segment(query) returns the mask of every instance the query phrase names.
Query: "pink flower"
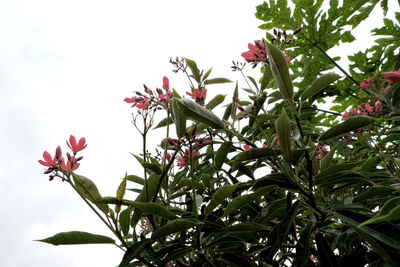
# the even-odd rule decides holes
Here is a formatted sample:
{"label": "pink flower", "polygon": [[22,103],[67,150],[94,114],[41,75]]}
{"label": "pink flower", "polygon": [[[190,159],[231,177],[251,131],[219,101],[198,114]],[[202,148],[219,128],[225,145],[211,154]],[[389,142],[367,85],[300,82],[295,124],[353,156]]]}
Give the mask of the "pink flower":
{"label": "pink flower", "polygon": [[127,103],[132,103],[134,104],[130,107],[136,107],[140,110],[146,110],[151,104],[148,97],[146,96],[140,97],[136,97],[134,96],[130,98],[126,98],[123,100]]}
{"label": "pink flower", "polygon": [[372,113],[373,111],[373,107],[370,106],[369,103],[366,103],[365,105],[365,109],[369,112],[367,113]]}
{"label": "pink flower", "polygon": [[182,157],[181,157],[177,159],[179,160],[178,161],[177,166],[181,168],[185,167],[186,165],[186,158]]}
{"label": "pink flower", "polygon": [[164,76],[163,79],[163,89],[167,90],[171,89],[169,87],[169,79],[168,78]]}
{"label": "pink flower", "polygon": [[275,135],[273,139],[273,143],[276,139],[276,142],[274,146],[272,147],[276,148],[279,148],[280,147],[280,143],[278,137],[278,135]]}
{"label": "pink flower", "polygon": [[365,79],[361,82],[360,87],[362,90],[366,90],[370,89],[375,86],[373,79],[374,78],[367,78],[369,79]]}
{"label": "pink flower", "polygon": [[359,115],[368,115],[366,111],[359,105],[358,104],[357,111]]}
{"label": "pink flower", "polygon": [[400,82],[400,68],[399,70],[390,72],[383,72],[381,73],[384,78],[389,82],[395,83],[396,82]]}
{"label": "pink flower", "polygon": [[[60,167],[67,172],[70,173],[72,164],[71,161],[74,162],[76,161],[74,157],[72,157],[70,161],[69,159],[66,164],[64,159],[63,158],[60,166]],[[72,170],[76,170],[80,165],[80,163],[74,163],[73,166]]]}
{"label": "pink flower", "polygon": [[207,90],[205,89],[204,88],[201,92],[199,89],[195,89],[193,92],[193,93],[186,92],[187,95],[191,96],[191,98],[195,100],[195,101],[199,103],[203,103],[205,99]]}
{"label": "pink flower", "polygon": [[248,62],[251,63],[255,63],[255,67],[259,62],[263,62],[265,65],[267,62],[267,56],[264,42],[262,41],[254,41],[255,45],[249,43],[248,46],[249,51],[245,52],[241,54],[244,59]]}
{"label": "pink flower", "polygon": [[251,146],[249,145],[244,145],[243,147],[245,151],[251,149]]}
{"label": "pink flower", "polygon": [[69,139],[69,142],[66,142],[68,146],[73,152],[75,154],[82,150],[86,148],[87,144],[85,144],[85,139],[84,137],[80,139],[78,143],[77,144],[76,139],[72,134]]}
{"label": "pink flower", "polygon": [[58,161],[56,157],[53,158],[47,151],[44,151],[43,155],[44,161],[40,160],[37,161],[42,165],[46,167],[51,167],[57,164],[57,160]]}
{"label": "pink flower", "polygon": [[342,119],[345,120],[349,119],[350,117],[350,115],[346,110],[342,116]]}

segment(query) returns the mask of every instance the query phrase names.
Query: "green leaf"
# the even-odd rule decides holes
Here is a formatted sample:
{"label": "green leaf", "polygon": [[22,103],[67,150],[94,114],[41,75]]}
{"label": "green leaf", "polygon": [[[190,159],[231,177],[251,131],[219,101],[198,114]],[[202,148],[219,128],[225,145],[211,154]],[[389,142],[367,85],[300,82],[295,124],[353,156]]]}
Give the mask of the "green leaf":
{"label": "green leaf", "polygon": [[161,174],[161,168],[156,164],[155,163],[143,162],[142,165],[145,169],[150,170],[155,173],[159,175]]}
{"label": "green leaf", "polygon": [[176,133],[178,137],[178,138],[182,138],[184,136],[186,128],[186,119],[184,114],[180,108],[177,101],[180,101],[176,99],[173,99],[172,104],[172,117],[176,127]]}
{"label": "green leaf", "polygon": [[251,148],[251,149],[241,152],[234,157],[232,158],[231,162],[234,163],[241,162],[249,160],[253,160],[272,156],[281,154],[281,152],[279,149],[265,148]]}
{"label": "green leaf", "polygon": [[145,212],[153,214],[171,220],[177,219],[177,217],[166,208],[163,206],[157,203],[152,202],[148,203],[146,203],[135,201],[125,201],[125,203],[129,204],[138,208]]}
{"label": "green leaf", "polygon": [[134,175],[128,175],[126,178],[126,180],[139,184],[144,185],[145,180],[142,178],[138,176]]}
{"label": "green leaf", "polygon": [[304,266],[309,258],[310,252],[310,248],[312,228],[313,224],[312,223],[308,223],[307,225],[302,232],[301,231],[300,237],[296,245],[296,266],[300,267]]}
{"label": "green leaf", "polygon": [[360,226],[364,226],[369,224],[373,224],[381,222],[388,222],[400,220],[400,197],[396,197],[398,198],[394,198],[387,201],[377,215],[376,215],[372,218],[360,224]]}
{"label": "green leaf", "polygon": [[210,74],[212,70],[212,68],[210,68],[204,75],[202,79],[203,81],[207,79]]}
{"label": "green leaf", "polygon": [[293,93],[293,87],[289,72],[289,69],[285,58],[281,50],[277,47],[265,41],[269,61],[271,70],[279,89],[282,96],[287,100],[292,99]]}
{"label": "green leaf", "polygon": [[200,83],[201,77],[200,72],[195,61],[191,60],[187,58],[185,58],[185,61],[187,65],[190,69],[192,73],[193,78],[195,79],[197,83]]}
{"label": "green leaf", "polygon": [[[237,107],[236,107],[235,103],[238,102],[238,83],[236,80],[236,84],[235,89],[233,94],[232,103],[230,104],[231,106],[231,110],[230,114],[232,119],[234,119],[236,116],[236,111]],[[224,115],[224,118],[226,121],[227,117],[226,119]]]}
{"label": "green leaf", "polygon": [[275,124],[276,129],[278,136],[282,153],[283,156],[286,161],[290,163],[292,160],[291,139],[291,128],[290,121],[286,113],[285,109],[282,109],[282,113],[281,114],[276,121]]}
{"label": "green leaf", "polygon": [[212,112],[211,111],[206,109],[200,105],[191,100],[187,99],[179,99],[181,100],[177,100],[180,106],[179,106],[182,110],[184,114],[199,122],[203,123],[207,125],[216,129],[223,129],[224,125],[222,121]]}
{"label": "green leaf", "polygon": [[376,167],[378,163],[379,157],[377,156],[375,157],[370,158],[367,160],[361,165],[360,170],[362,172],[369,172],[373,171]]}
{"label": "green leaf", "polygon": [[217,106],[223,102],[226,96],[226,95],[219,94],[217,95],[211,100],[210,100],[206,106],[206,109],[211,110],[215,108]]}
{"label": "green leaf", "polygon": [[121,230],[124,236],[128,235],[130,226],[130,221],[131,209],[132,208],[128,207],[120,213],[119,217],[119,221],[121,229]]}
{"label": "green leaf", "polygon": [[161,128],[173,123],[174,122],[172,118],[165,118],[159,122],[153,129],[156,129]]}
{"label": "green leaf", "polygon": [[325,74],[320,77],[312,83],[310,87],[309,87],[303,92],[301,96],[301,100],[303,101],[309,98],[318,93],[332,83],[340,78],[341,76],[335,73],[331,72],[326,74]]}
{"label": "green leaf", "polygon": [[256,98],[256,103],[255,108],[252,108],[251,113],[251,115],[249,121],[249,127],[252,127],[259,112],[263,106],[266,100],[266,96],[267,94],[265,92]]}
{"label": "green leaf", "polygon": [[214,195],[210,202],[207,206],[204,211],[205,215],[209,215],[216,207],[228,197],[235,191],[239,184],[240,183],[237,183],[233,185],[225,185],[219,188]]}
{"label": "green leaf", "polygon": [[371,187],[367,190],[364,193],[360,194],[353,199],[353,203],[359,202],[372,199],[376,197],[382,196],[386,196],[390,195],[395,191],[397,191],[393,188],[388,186],[374,186],[372,187]]}
{"label": "green leaf", "polygon": [[157,240],[166,237],[166,236],[192,228],[198,225],[199,224],[195,222],[190,220],[184,219],[175,219],[177,220],[170,221],[166,224],[158,228],[152,233],[151,240]]}
{"label": "green leaf", "polygon": [[[120,184],[117,190],[116,196],[117,200],[121,201],[123,198],[125,194],[126,188],[126,179],[127,175],[125,175],[125,177]],[[121,205],[120,207],[119,203],[115,208],[115,212],[118,213],[120,212]]]}
{"label": "green leaf", "polygon": [[114,244],[115,240],[106,236],[99,235],[93,234],[87,232],[75,231],[72,231],[68,232],[62,232],[48,238],[40,240],[35,240],[38,241],[48,243],[56,246],[61,245],[66,245],[89,244]]}
{"label": "green leaf", "polygon": [[139,256],[146,248],[152,244],[152,242],[150,239],[146,238],[142,240],[131,245],[125,253],[121,262],[119,265],[119,267],[124,267],[128,264],[133,260]]}
{"label": "green leaf", "polygon": [[231,83],[232,81],[228,79],[224,78],[212,78],[214,79],[209,79],[204,82],[204,85],[215,84],[227,83]]}
{"label": "green leaf", "polygon": [[239,196],[233,199],[227,206],[222,217],[225,217],[239,209],[247,205],[257,199],[262,195],[266,193],[275,189],[276,189],[276,186],[272,185],[274,186],[267,186],[259,189],[254,192],[254,193],[246,195]]}
{"label": "green leaf", "polygon": [[83,176],[72,173],[73,178],[75,185],[76,190],[85,198],[92,202],[92,203],[96,204],[97,207],[106,214],[109,212],[109,208],[107,204],[99,204],[95,202],[97,199],[101,198],[101,196],[96,185],[89,179]]}
{"label": "green leaf", "polygon": [[324,140],[344,134],[367,126],[373,123],[374,121],[375,120],[371,117],[361,115],[359,116],[353,116],[348,119],[345,121],[329,129],[320,136],[319,139],[320,141]]}
{"label": "green leaf", "polygon": [[316,180],[320,179],[324,177],[331,176],[334,174],[350,170],[360,165],[360,164],[359,160],[358,162],[346,162],[339,164],[331,166],[327,168],[322,171],[317,175],[314,177]]}
{"label": "green leaf", "polygon": [[267,66],[264,67],[264,71],[261,81],[261,86],[260,90],[262,91],[266,89],[272,77],[272,73],[270,68]]}
{"label": "green leaf", "polygon": [[356,228],[360,231],[371,236],[387,245],[388,245],[395,248],[400,249],[400,242],[397,241],[391,238],[386,235],[375,230],[367,226],[362,226],[356,221],[352,219],[337,212],[333,212],[333,214],[341,220],[349,225],[354,228]]}
{"label": "green leaf", "polygon": [[214,159],[215,166],[217,170],[220,170],[232,146],[232,142],[228,141],[229,142],[224,142],[220,147],[215,154],[215,161]]}
{"label": "green leaf", "polygon": [[321,264],[321,266],[328,266],[335,267],[339,266],[339,264],[331,248],[327,242],[325,238],[321,233],[317,233],[316,236],[316,242],[318,250],[319,257],[318,258]]}
{"label": "green leaf", "polygon": [[241,232],[260,231],[266,231],[267,229],[264,225],[251,222],[243,222],[245,223],[240,223],[230,226],[221,229],[223,230],[221,231],[237,232]]}

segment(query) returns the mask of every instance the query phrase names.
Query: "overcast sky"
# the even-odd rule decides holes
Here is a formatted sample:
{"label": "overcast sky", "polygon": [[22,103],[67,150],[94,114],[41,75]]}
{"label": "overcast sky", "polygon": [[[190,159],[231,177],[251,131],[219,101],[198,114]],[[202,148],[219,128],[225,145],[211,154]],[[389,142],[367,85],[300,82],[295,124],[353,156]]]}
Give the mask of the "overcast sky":
{"label": "overcast sky", "polygon": [[[183,56],[196,60],[200,68],[207,69],[213,67],[212,77],[226,77],[232,80],[240,79],[239,74],[230,72],[231,60],[241,60],[240,54],[247,49],[247,44],[266,35],[256,27],[261,24],[254,16],[256,5],[263,1],[219,0],[188,1],[166,0],[148,1],[110,1],[0,0],[0,198],[1,202],[0,211],[0,265],[5,267],[24,266],[79,266],[117,266],[122,256],[121,251],[110,245],[53,246],[32,241],[50,236],[62,231],[78,230],[111,236],[108,230],[79,198],[69,185],[58,180],[50,181],[41,173],[45,170],[37,161],[47,149],[52,155],[59,144],[66,151],[65,142],[70,134],[87,139],[88,147],[81,153],[84,157],[78,172],[90,178],[97,184],[103,196],[113,196],[120,181],[126,171],[130,174],[142,174],[129,152],[140,153],[141,140],[131,123],[131,109],[122,99],[132,96],[132,91],[143,89],[143,83],[154,89],[162,86],[162,76],[168,76],[172,87],[182,94],[188,90],[187,82],[182,74],[174,74],[168,60],[172,56]],[[345,47],[353,51],[372,43],[367,31],[377,25],[375,20],[357,32],[363,39],[358,44]],[[234,85],[211,85],[208,89],[209,97],[222,92],[230,94]],[[150,137],[154,147],[160,137],[160,132],[153,131]],[[260,71],[248,69],[246,73],[258,77]],[[333,50],[332,57],[343,53]],[[374,17],[381,16],[379,12],[375,12]]]}

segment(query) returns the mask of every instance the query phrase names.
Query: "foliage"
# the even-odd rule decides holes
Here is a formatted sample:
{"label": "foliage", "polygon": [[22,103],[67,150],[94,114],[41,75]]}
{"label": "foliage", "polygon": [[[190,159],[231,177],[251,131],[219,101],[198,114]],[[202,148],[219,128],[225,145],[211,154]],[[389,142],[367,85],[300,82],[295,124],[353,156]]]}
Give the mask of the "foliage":
{"label": "foliage", "polygon": [[[226,78],[210,78],[211,70],[204,71],[192,60],[186,58],[171,60],[176,72],[183,72],[188,79],[190,91],[184,97],[170,87],[168,78],[164,77],[162,89],[147,88],[124,100],[138,110],[133,121],[143,138],[143,154],[134,156],[143,168],[143,173],[126,174],[114,196],[102,197],[94,181],[75,173],[82,158],[76,155],[86,147],[83,137],[77,145],[74,136],[70,137],[73,156],[68,153],[65,161],[59,146],[54,157],[45,151],[41,162],[52,180],[57,177],[69,183],[107,226],[119,242],[107,237],[77,231],[61,233],[39,241],[57,245],[91,243],[111,243],[125,251],[119,266],[369,266],[395,266],[400,260],[400,104],[399,35],[399,25],[385,18],[385,28],[372,30],[377,35],[384,35],[368,50],[349,57],[352,61],[350,72],[334,73],[331,69],[338,64],[328,54],[329,49],[343,42],[352,42],[354,38],[349,27],[355,29],[380,1],[343,1],[343,5],[331,0],[327,11],[322,8],[324,0],[296,0],[292,10],[284,0],[266,2],[258,7],[256,16],[265,22],[260,28],[273,31],[266,39],[249,45],[249,51],[242,54],[246,61],[254,66],[261,65],[262,77],[259,82],[243,73],[245,64],[234,62],[233,70],[241,73],[248,87],[243,89]],[[153,128],[165,128],[166,135],[156,153],[149,153],[145,142],[157,114],[163,111],[167,116]],[[207,100],[206,89],[220,83],[233,90],[232,96],[218,95],[211,100]],[[326,111],[320,110],[317,104],[334,95],[337,105]],[[221,117],[211,110],[225,102],[225,112]],[[126,196],[127,189],[138,193],[133,201]],[[382,11],[387,12],[387,1],[381,1]]]}

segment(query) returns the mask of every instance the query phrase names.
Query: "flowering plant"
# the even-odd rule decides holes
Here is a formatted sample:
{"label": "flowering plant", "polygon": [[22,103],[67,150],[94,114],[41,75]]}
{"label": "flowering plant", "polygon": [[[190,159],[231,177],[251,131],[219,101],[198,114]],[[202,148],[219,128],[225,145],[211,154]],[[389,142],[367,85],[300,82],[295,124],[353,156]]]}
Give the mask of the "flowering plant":
{"label": "flowering plant", "polygon": [[[134,156],[143,169],[143,173],[125,174],[114,196],[102,196],[93,181],[76,173],[83,157],[76,158],[77,153],[86,148],[86,140],[82,137],[78,143],[73,135],[67,143],[73,154],[64,159],[59,146],[54,157],[45,151],[39,163],[47,168],[45,172],[52,180],[56,177],[68,182],[113,233],[116,239],[84,232],[65,232],[39,241],[57,245],[107,243],[114,244],[125,252],[119,266],[347,266],[351,265],[394,266],[400,261],[400,189],[399,184],[400,92],[399,61],[372,64],[366,73],[356,73],[356,68],[362,70],[364,55],[355,55],[350,73],[345,72],[326,51],[342,39],[342,27],[348,23],[355,27],[363,18],[357,16],[349,22],[340,16],[350,16],[357,11],[366,13],[367,0],[355,6],[352,1],[345,1],[342,7],[332,0],[330,12],[318,12],[320,6],[297,0],[293,18],[288,16],[288,22],[268,16],[276,14],[292,14],[284,1],[270,1],[257,7],[257,16],[267,23],[261,26],[267,30],[278,26],[288,30],[274,30],[266,38],[248,45],[249,51],[241,53],[245,61],[260,69],[262,76],[260,80],[244,75],[245,63],[233,62],[232,70],[242,73],[247,88],[240,89],[237,81],[229,98],[221,94],[209,100],[206,93],[215,84],[231,84],[227,78],[209,78],[211,71],[200,70],[195,61],[186,58],[170,60],[176,73],[182,71],[189,80],[187,94],[171,89],[168,78],[164,76],[162,89],[153,90],[147,87],[124,100],[135,110],[133,122],[143,138],[143,154]],[[166,128],[166,136],[151,153],[146,146],[146,139],[156,117],[160,112],[166,115],[155,128]],[[322,109],[319,104],[332,95],[336,104],[330,110]],[[133,199],[126,195],[127,184],[136,184],[137,192]],[[218,116],[215,111],[225,102],[223,116]],[[335,72],[321,73],[337,66],[343,76]],[[351,40],[351,32],[344,32],[344,36]],[[142,126],[136,123],[139,117],[144,121]],[[302,18],[303,10],[309,15]],[[331,22],[338,19],[336,26]]]}

